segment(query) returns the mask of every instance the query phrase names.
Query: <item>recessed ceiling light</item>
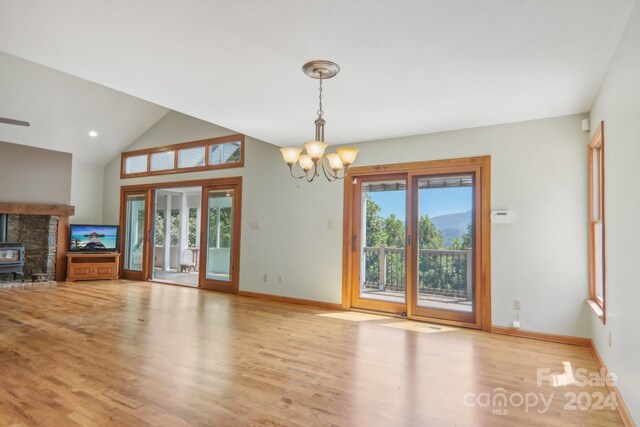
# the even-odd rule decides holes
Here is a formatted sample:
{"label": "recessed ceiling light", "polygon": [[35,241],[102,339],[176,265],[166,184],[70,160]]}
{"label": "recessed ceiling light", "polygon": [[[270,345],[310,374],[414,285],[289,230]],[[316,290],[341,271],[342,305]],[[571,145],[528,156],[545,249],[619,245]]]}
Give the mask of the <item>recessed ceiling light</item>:
{"label": "recessed ceiling light", "polygon": [[94,131],[91,131],[87,134],[91,137],[96,137],[98,136],[98,132]]}

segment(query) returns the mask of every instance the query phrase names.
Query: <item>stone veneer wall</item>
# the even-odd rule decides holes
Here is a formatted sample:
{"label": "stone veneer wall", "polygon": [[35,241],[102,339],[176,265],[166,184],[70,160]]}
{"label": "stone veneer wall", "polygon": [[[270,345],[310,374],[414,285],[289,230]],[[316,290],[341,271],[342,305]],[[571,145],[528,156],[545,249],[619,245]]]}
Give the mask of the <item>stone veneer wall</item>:
{"label": "stone veneer wall", "polygon": [[[25,247],[25,264],[24,268],[25,280],[30,281],[31,275],[35,273],[46,273],[48,280],[55,281],[56,265],[58,216],[29,215],[9,215],[8,222],[8,226],[7,241],[13,243],[22,243]],[[0,275],[0,281],[12,280],[13,275]]]}

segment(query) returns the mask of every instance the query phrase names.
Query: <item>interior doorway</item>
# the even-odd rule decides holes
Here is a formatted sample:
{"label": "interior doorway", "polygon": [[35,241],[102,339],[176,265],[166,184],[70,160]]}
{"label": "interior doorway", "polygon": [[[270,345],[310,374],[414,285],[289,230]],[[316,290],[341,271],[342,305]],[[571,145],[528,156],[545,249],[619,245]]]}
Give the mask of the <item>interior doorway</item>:
{"label": "interior doorway", "polygon": [[200,230],[202,187],[186,187],[162,188],[155,190],[154,217],[153,225],[154,229],[153,262],[152,280],[194,287],[199,287],[199,273]]}
{"label": "interior doorway", "polygon": [[237,293],[239,278],[241,200],[242,179],[238,177],[193,181],[187,181],[122,187],[121,202],[121,228],[125,234],[121,244],[123,277],[138,280],[145,280],[185,286],[199,287]]}
{"label": "interior doorway", "polygon": [[344,291],[345,307],[405,315],[410,318],[484,329],[490,328],[490,225],[489,221],[490,157],[472,158],[369,167],[352,168],[345,186],[345,270]]}

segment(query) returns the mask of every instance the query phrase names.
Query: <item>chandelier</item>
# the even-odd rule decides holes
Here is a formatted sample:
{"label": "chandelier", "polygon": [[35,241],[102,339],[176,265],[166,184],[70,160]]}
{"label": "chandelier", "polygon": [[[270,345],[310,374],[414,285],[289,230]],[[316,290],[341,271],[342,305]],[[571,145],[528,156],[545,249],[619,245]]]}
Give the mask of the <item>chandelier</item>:
{"label": "chandelier", "polygon": [[[304,143],[306,153],[302,154],[303,149],[296,147],[285,147],[280,149],[284,159],[290,170],[291,176],[297,179],[305,179],[310,183],[322,172],[328,181],[332,182],[345,177],[349,167],[355,160],[359,150],[355,148],[337,148],[335,153],[323,155],[328,144],[324,142],[324,126],[326,122],[323,117],[322,94],[322,88],[323,80],[329,79],[337,75],[340,70],[339,66],[333,62],[322,60],[315,60],[305,64],[302,68],[306,75],[319,80],[319,108],[317,112],[318,117],[315,121],[315,140]],[[294,167],[297,163],[303,173],[298,175],[294,171]]]}

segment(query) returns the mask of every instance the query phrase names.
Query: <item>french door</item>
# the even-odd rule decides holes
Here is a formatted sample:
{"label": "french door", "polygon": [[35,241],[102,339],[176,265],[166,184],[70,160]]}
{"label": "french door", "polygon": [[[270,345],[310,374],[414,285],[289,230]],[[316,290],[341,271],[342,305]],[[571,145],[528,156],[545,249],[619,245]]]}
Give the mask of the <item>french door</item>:
{"label": "french door", "polygon": [[121,199],[121,211],[120,220],[122,237],[121,246],[122,250],[121,265],[122,278],[136,280],[146,280],[149,273],[148,266],[146,260],[149,257],[151,232],[150,205],[150,192],[146,190],[138,190],[136,191],[123,191]]}
{"label": "french door", "polygon": [[200,264],[206,267],[200,269],[200,284],[203,288],[222,291],[233,292],[238,292],[238,283],[240,248],[241,190],[241,183],[225,183],[218,185],[211,185],[203,187],[202,198],[201,239]]}
{"label": "french door", "polygon": [[490,158],[476,158],[357,168],[351,169],[345,197],[347,221],[345,240],[349,249],[345,252],[346,270],[345,282],[347,305],[353,308],[401,314],[411,318],[485,329],[490,328],[489,257],[489,200]]}
{"label": "french door", "polygon": [[[197,281],[197,286],[214,290],[237,293],[239,284],[240,234],[242,177],[191,181],[185,181],[122,187],[120,223],[122,236],[121,243],[121,269],[123,278],[135,280],[163,280],[155,277],[154,268],[161,268],[163,274],[172,278],[169,282],[175,284],[185,284]],[[195,208],[192,203],[194,189],[201,191],[200,204]],[[158,212],[157,202],[160,192],[164,202],[164,211]],[[173,204],[169,200],[169,195],[182,202]],[[199,236],[193,235],[199,227]],[[197,272],[197,280],[191,279]],[[198,228],[194,221],[199,221]]]}

